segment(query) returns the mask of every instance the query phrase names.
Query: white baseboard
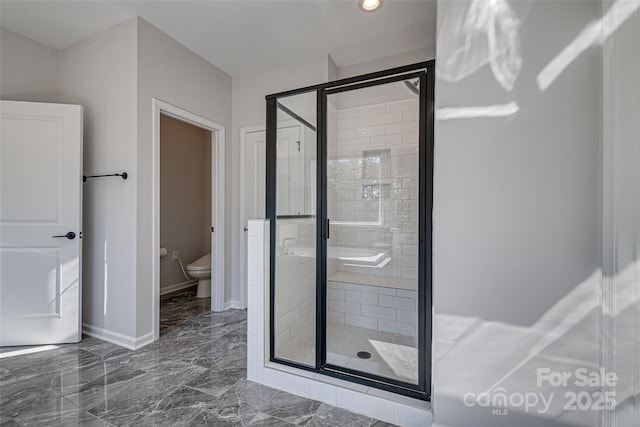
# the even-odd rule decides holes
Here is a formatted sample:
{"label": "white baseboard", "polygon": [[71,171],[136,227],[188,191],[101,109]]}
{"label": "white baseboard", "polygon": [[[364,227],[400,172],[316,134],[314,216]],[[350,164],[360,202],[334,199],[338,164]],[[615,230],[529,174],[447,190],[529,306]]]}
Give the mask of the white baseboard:
{"label": "white baseboard", "polygon": [[192,280],[178,283],[166,286],[161,287],[160,291],[160,295],[162,295],[173,292],[191,287],[195,285],[197,285],[198,281],[196,278]]}
{"label": "white baseboard", "polygon": [[84,323],[83,322],[82,332],[86,335],[121,346],[131,350],[136,350],[154,341],[153,336],[153,331],[139,337],[133,337]]}
{"label": "white baseboard", "polygon": [[224,310],[231,309],[243,309],[247,307],[242,306],[241,302],[237,300],[229,300],[231,301],[227,301],[224,306]]}

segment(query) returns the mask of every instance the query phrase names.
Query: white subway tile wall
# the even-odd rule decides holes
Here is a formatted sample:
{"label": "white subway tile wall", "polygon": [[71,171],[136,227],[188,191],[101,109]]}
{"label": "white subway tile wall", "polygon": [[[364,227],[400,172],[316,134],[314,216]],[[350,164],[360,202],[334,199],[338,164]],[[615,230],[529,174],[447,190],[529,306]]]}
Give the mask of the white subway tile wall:
{"label": "white subway tile wall", "polygon": [[[327,298],[327,321],[335,323],[412,336],[417,336],[417,280],[418,182],[418,107],[417,98],[406,100],[333,111],[329,116],[328,159],[328,215],[332,224],[330,241]],[[346,248],[363,257],[372,256],[375,261],[369,263],[332,254],[331,248]],[[351,281],[331,280],[341,273],[350,273]],[[379,276],[378,286],[372,286],[371,276]],[[373,186],[377,194],[367,191]]]}
{"label": "white subway tile wall", "polygon": [[[339,110],[332,110],[329,115],[328,148],[328,216],[331,220],[331,236],[329,246],[365,250],[364,254],[385,254],[375,265],[364,265],[358,262],[332,259],[333,263],[328,273],[329,280],[336,272],[356,273],[366,276],[386,276],[413,280],[417,290],[418,175],[418,103],[417,98]],[[371,306],[378,306],[369,300]]]}
{"label": "white subway tile wall", "polygon": [[295,247],[314,248],[316,232],[315,225],[315,219],[309,218],[287,219],[278,220],[276,226],[276,281],[275,328],[276,332],[275,343],[276,356],[282,358],[306,364],[314,364],[313,350],[315,346],[316,314],[316,303],[315,299],[316,285],[316,259],[312,252],[306,252],[304,256],[295,254]]}
{"label": "white subway tile wall", "polygon": [[339,324],[344,324],[382,331],[398,333],[414,337],[417,335],[417,291],[390,288],[386,287],[329,281],[327,291],[327,300],[328,306],[327,321]]}

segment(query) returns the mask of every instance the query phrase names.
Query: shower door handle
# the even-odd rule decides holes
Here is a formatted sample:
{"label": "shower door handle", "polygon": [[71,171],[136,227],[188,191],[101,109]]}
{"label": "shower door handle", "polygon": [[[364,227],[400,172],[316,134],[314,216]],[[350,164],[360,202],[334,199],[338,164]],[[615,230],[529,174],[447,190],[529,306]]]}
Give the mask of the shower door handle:
{"label": "shower door handle", "polygon": [[331,239],[330,238],[330,219],[328,218],[325,219],[326,223],[325,227],[326,233],[325,231],[326,239],[327,240]]}

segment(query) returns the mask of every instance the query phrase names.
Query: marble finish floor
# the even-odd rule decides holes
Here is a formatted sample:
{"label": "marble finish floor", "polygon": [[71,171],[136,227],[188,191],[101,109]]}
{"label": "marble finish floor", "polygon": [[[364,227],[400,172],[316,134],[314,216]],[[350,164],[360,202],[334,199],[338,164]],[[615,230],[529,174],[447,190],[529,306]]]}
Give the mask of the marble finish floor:
{"label": "marble finish floor", "polygon": [[160,296],[160,335],[162,336],[173,327],[181,324],[198,315],[209,312],[211,307],[211,298],[195,298],[197,285],[178,291],[166,294]]}
{"label": "marble finish floor", "polygon": [[202,425],[225,426],[389,426],[389,424],[270,388],[246,380],[246,310],[230,310],[220,313],[210,313],[205,300],[195,300],[188,292],[164,297],[161,312],[162,333],[159,340],[141,349],[133,351],[87,336],[78,344],[33,347],[10,347],[0,349],[0,426],[198,426]]}

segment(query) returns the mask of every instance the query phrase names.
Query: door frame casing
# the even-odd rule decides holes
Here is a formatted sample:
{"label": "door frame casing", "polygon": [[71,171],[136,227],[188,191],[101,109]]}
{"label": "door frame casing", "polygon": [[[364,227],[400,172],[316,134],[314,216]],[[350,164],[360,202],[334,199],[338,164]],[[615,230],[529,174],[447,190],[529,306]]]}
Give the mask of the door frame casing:
{"label": "door frame casing", "polygon": [[152,105],[152,230],[151,246],[152,284],[152,310],[153,340],[156,341],[159,337],[160,291],[160,260],[159,256],[160,240],[160,118],[162,114],[211,132],[212,197],[211,198],[212,226],[214,230],[211,234],[211,252],[212,256],[211,275],[211,311],[223,311],[225,307],[224,291],[225,257],[225,127],[218,123],[156,98],[152,98]]}

